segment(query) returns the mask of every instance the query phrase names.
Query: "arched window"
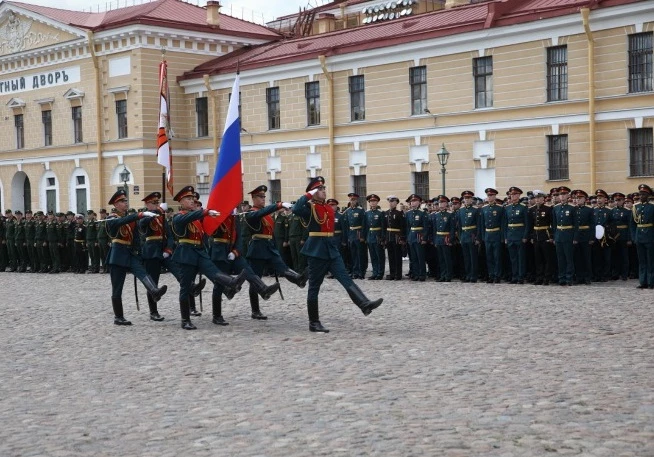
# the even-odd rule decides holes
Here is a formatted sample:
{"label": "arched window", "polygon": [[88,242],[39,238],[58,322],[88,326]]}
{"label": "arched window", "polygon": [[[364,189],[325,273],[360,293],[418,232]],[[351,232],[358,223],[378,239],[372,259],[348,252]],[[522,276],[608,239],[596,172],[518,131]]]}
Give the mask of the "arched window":
{"label": "arched window", "polygon": [[41,194],[40,198],[41,204],[40,206],[46,210],[44,211],[51,211],[56,212],[60,210],[59,207],[58,197],[59,191],[59,183],[54,171],[49,170],[44,173],[41,182]]}
{"label": "arched window", "polygon": [[89,207],[88,207],[90,199],[90,190],[88,174],[83,168],[76,168],[71,175],[70,188],[69,196],[71,197],[70,208],[75,208],[77,214],[85,214]]}

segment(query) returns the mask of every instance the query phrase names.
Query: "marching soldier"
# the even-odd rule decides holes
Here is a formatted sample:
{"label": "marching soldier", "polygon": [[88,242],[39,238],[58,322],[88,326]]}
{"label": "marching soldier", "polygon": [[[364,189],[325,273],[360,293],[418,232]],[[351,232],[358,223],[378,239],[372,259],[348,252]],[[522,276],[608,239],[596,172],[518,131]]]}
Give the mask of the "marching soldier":
{"label": "marching soldier", "polygon": [[304,245],[302,251],[308,258],[309,284],[307,299],[307,307],[310,324],[308,329],[313,332],[330,332],[320,323],[318,299],[320,287],[327,272],[331,272],[338,281],[347,291],[350,297],[366,316],[382,304],[383,298],[373,301],[368,299],[361,290],[347,274],[342,258],[336,246],[332,241],[334,226],[334,215],[332,207],[326,204],[325,181],[323,177],[317,177],[312,179],[306,189],[306,193],[298,199],[293,208],[293,212],[301,216],[308,227],[309,233],[307,241]]}
{"label": "marching soldier", "polygon": [[123,287],[127,272],[131,270],[132,274],[138,278],[144,285],[149,293],[158,301],[167,292],[167,285],[159,288],[148,274],[142,265],[141,260],[133,251],[137,220],[146,216],[152,216],[154,213],[147,212],[128,214],[127,210],[129,205],[125,191],[121,189],[112,196],[108,203],[115,206],[115,217],[106,220],[106,228],[112,243],[107,262],[110,267],[110,273],[112,288],[112,305],[115,317],[114,325],[131,325],[131,322],[124,318],[122,298]]}
{"label": "marching soldier", "polygon": [[502,274],[502,255],[503,233],[502,231],[505,211],[503,207],[499,205],[496,198],[498,191],[492,188],[486,188],[485,192],[487,196],[488,203],[482,207],[480,214],[480,234],[485,246],[488,275],[487,283],[500,283]]}
{"label": "marching soldier", "polygon": [[598,282],[607,282],[611,276],[611,253],[613,241],[613,237],[614,224],[612,220],[612,210],[607,206],[608,194],[602,189],[597,189],[595,193],[596,197],[596,205],[593,209],[593,219],[596,227],[601,225],[604,230],[604,236],[592,245],[592,266],[594,274],[594,280]]}
{"label": "marching soldier", "polygon": [[396,208],[400,199],[393,195],[386,198],[389,203],[389,209],[385,212],[386,236],[386,246],[388,253],[389,274],[386,277],[387,280],[402,280],[402,246],[404,242],[404,236],[406,223],[404,213]]}
{"label": "marching soldier", "polygon": [[545,204],[545,195],[543,191],[539,190],[534,190],[533,192],[535,203],[528,211],[529,219],[530,238],[534,248],[535,274],[534,285],[549,285],[550,281],[553,276],[554,272],[553,264],[555,255],[553,241],[551,236],[552,232],[552,207]]}
{"label": "marching soldier", "polygon": [[407,200],[411,209],[405,214],[406,226],[406,230],[405,235],[410,252],[409,254],[411,279],[414,281],[420,281],[424,282],[426,278],[425,245],[429,238],[429,215],[420,209],[422,198],[416,194],[411,194]]}
{"label": "marching soldier", "polygon": [[612,252],[611,256],[613,265],[612,276],[615,279],[619,278],[626,282],[629,276],[629,259],[628,248],[632,245],[629,228],[629,222],[631,218],[631,211],[625,208],[625,203],[626,197],[623,193],[617,192],[611,195],[615,205],[611,211],[611,219],[613,223],[614,230]]}
{"label": "marching soldier", "polygon": [[384,241],[386,237],[386,230],[384,212],[379,209],[378,205],[380,198],[375,194],[369,194],[366,198],[370,206],[369,210],[364,213],[364,223],[363,236],[366,241],[372,267],[372,275],[367,279],[374,280],[380,280],[384,278],[385,260]]}
{"label": "marching soldier", "polygon": [[430,215],[431,239],[436,249],[439,265],[439,269],[440,275],[438,279],[439,282],[450,282],[453,275],[453,268],[451,246],[454,235],[454,218],[447,210],[449,201],[448,197],[444,195],[440,195],[436,198],[438,202],[438,210]]}
{"label": "marching soldier", "polygon": [[512,274],[511,279],[511,284],[524,284],[526,272],[526,258],[525,245],[528,239],[528,215],[527,208],[524,204],[520,202],[520,195],[524,192],[519,188],[514,186],[509,189],[510,202],[505,208],[504,231],[504,236],[508,251],[511,267]]}
{"label": "marching soldier", "polygon": [[364,209],[358,204],[359,195],[353,192],[348,194],[349,201],[349,205],[343,214],[343,224],[345,231],[350,254],[352,274],[353,279],[363,279],[365,276],[365,270],[363,256],[367,257],[365,250],[365,240],[362,233],[364,221]]}
{"label": "marching soldier", "polygon": [[638,267],[639,289],[654,288],[654,205],[649,200],[652,195],[652,189],[646,184],[640,184],[638,188],[639,194],[639,202],[634,204],[632,211],[632,218],[630,222],[631,235],[636,247],[638,259]]}
{"label": "marching soldier", "polygon": [[575,219],[575,234],[573,243],[575,246],[575,271],[578,284],[583,284],[590,285],[591,281],[591,247],[595,241],[594,231],[595,225],[593,214],[593,209],[586,205],[586,201],[588,194],[582,190],[577,190],[576,194],[577,198],[577,205]]}
{"label": "marching soldier", "polygon": [[457,213],[456,223],[463,256],[465,272],[461,282],[467,282],[476,283],[478,279],[478,256],[477,247],[479,244],[479,209],[473,205],[474,192],[467,190],[460,195],[464,205]]}

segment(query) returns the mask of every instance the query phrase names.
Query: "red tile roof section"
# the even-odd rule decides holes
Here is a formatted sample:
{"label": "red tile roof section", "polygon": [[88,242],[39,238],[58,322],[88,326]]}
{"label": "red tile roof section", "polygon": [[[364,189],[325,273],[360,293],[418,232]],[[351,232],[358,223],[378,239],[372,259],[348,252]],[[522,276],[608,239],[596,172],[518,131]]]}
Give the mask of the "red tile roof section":
{"label": "red tile roof section", "polygon": [[389,22],[378,23],[334,32],[293,39],[289,39],[242,49],[205,63],[179,77],[179,80],[194,79],[206,74],[234,73],[238,64],[241,70],[251,69],[312,59],[322,55],[328,56],[387,47],[399,44],[418,41],[505,25],[535,21],[548,17],[553,17],[576,13],[582,7],[593,8],[640,2],[651,0],[498,0],[479,3],[412,16]]}
{"label": "red tile roof section", "polygon": [[220,29],[212,27],[206,23],[206,9],[178,0],[156,0],[151,2],[117,9],[99,13],[73,11],[9,1],[5,4],[17,6],[68,25],[96,31],[107,30],[135,23],[215,33],[220,32],[229,35],[244,37],[267,39],[277,39],[280,35],[276,32],[266,27],[222,14],[220,16]]}

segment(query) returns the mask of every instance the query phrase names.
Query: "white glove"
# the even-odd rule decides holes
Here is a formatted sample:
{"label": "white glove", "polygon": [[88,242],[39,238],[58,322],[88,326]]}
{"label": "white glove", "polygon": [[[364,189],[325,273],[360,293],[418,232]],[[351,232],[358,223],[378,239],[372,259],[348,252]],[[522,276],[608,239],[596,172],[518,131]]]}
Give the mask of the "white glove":
{"label": "white glove", "polygon": [[148,217],[154,217],[158,216],[158,214],[150,211],[146,211],[142,212],[143,216]]}
{"label": "white glove", "polygon": [[160,204],[160,208],[165,212],[168,208],[167,202],[166,204],[165,202]]}
{"label": "white glove", "polygon": [[208,215],[212,217],[216,217],[220,215],[220,212],[215,210],[208,210]]}
{"label": "white glove", "polygon": [[164,252],[163,254],[163,258],[166,259],[171,256],[170,255],[168,252]]}
{"label": "white glove", "polygon": [[282,207],[287,209],[291,209],[293,205],[291,203],[287,202],[283,202],[282,205]]}
{"label": "white glove", "polygon": [[227,257],[228,260],[231,261],[235,260],[236,256],[233,252],[230,252]]}
{"label": "white glove", "polygon": [[316,189],[312,189],[312,190],[308,192],[311,196],[314,196],[318,191],[317,187]]}

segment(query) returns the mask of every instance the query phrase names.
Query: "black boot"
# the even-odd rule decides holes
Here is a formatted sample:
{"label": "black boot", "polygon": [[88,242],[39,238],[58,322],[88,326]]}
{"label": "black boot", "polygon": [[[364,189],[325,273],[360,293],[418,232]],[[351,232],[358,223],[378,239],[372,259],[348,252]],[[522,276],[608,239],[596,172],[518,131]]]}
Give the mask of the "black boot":
{"label": "black boot", "polygon": [[180,301],[181,326],[181,328],[187,330],[193,330],[197,328],[191,323],[190,314],[189,299],[181,300]]}
{"label": "black boot", "polygon": [[254,276],[247,278],[251,285],[256,291],[264,300],[268,300],[280,287],[278,281],[268,287],[258,275],[252,275]]}
{"label": "black boot", "polygon": [[306,284],[308,278],[306,269],[301,275],[291,269],[289,269],[284,272],[283,276],[291,282],[301,288],[304,288]]}
{"label": "black boot", "polygon": [[114,321],[114,325],[131,325],[131,322],[124,318],[123,311],[122,298],[119,297],[117,298],[112,297],[112,305],[115,316]]}
{"label": "black boot", "polygon": [[147,275],[142,281],[146,288],[148,292],[157,303],[166,292],[168,287],[165,285],[160,288],[158,288],[151,276]]}
{"label": "black boot", "polygon": [[198,283],[193,286],[193,288],[192,295],[195,297],[199,296],[206,284],[206,279],[202,278]]}
{"label": "black boot", "polygon": [[251,283],[249,290],[249,295],[251,306],[251,318],[258,320],[267,320],[267,316],[263,315],[260,310],[259,305],[259,297],[256,290],[255,286]]}
{"label": "black boot", "polygon": [[240,291],[242,285],[246,278],[246,273],[244,269],[236,276],[232,276],[219,272],[216,275],[212,280],[218,283],[227,289],[227,288],[236,290],[236,292]]}
{"label": "black boot", "polygon": [[202,314],[201,312],[197,311],[194,297],[191,294],[189,297],[189,301],[190,315],[193,316],[201,316]]}
{"label": "black boot", "polygon": [[222,295],[214,294],[212,297],[212,311],[213,317],[212,321],[214,324],[223,326],[230,325],[224,319],[222,315],[221,309],[222,299]]}
{"label": "black boot", "polygon": [[351,286],[346,289],[349,295],[352,300],[362,311],[365,316],[367,316],[375,309],[380,306],[383,301],[381,298],[374,301],[369,300],[357,285],[353,283]]}
{"label": "black boot", "polygon": [[148,307],[149,305],[150,315],[150,319],[154,321],[163,321],[164,317],[159,315],[157,308],[157,302],[151,297],[150,293],[147,293]]}
{"label": "black boot", "polygon": [[319,309],[317,300],[307,300],[307,308],[310,324],[308,329],[312,332],[316,332],[327,333],[330,331],[322,325],[319,319]]}

